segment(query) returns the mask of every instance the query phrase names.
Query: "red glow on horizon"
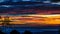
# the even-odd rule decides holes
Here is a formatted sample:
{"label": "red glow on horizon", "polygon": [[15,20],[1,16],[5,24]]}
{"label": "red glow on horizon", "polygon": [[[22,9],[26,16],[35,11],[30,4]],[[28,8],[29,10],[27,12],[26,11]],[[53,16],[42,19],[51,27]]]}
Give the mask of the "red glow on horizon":
{"label": "red glow on horizon", "polygon": [[21,14],[32,13],[32,12],[36,14],[49,14],[60,13],[60,10],[47,10],[35,9],[31,9],[27,10],[16,10],[10,11],[3,13],[5,12],[1,13],[0,14]]}

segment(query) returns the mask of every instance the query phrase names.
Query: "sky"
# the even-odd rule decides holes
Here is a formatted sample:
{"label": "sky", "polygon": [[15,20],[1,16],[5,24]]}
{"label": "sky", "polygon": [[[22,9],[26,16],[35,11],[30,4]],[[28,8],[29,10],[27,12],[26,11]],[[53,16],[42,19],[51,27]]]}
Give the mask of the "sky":
{"label": "sky", "polygon": [[[60,24],[60,2],[55,3],[55,2],[51,2],[51,1],[43,1],[43,3],[46,3],[46,4],[35,4],[35,5],[34,4],[29,6],[29,5],[0,5],[0,16],[1,16],[0,21],[3,20],[2,22],[0,22],[0,24],[2,24],[7,15],[9,17],[9,20],[11,20],[12,22],[9,22],[9,24],[17,24],[21,26],[22,25],[23,26],[23,25],[26,26],[26,25],[28,26],[29,25],[29,26],[32,26],[32,27],[35,26],[36,27],[36,26],[39,26],[40,27],[42,25],[42,26],[47,26],[50,25],[50,26],[55,26]],[[4,2],[5,1],[6,2],[5,0],[0,0],[0,3]],[[9,30],[12,30],[8,28],[8,29],[6,28],[6,30],[5,30],[7,32]],[[13,0],[13,2],[19,2],[17,0]],[[30,29],[30,30],[34,30],[35,31],[35,30],[38,31],[38,30],[35,29]],[[30,1],[30,0],[23,0],[23,1]],[[9,0],[6,1],[9,1]],[[18,30],[21,31],[21,30]],[[28,7],[30,7],[28,8]],[[41,7],[39,8],[39,7]],[[38,7],[39,6],[39,7]],[[1,26],[1,25],[0,25]],[[20,29],[20,28],[19,28]],[[26,28],[25,28],[26,29]],[[4,30],[4,29],[3,30]],[[23,29],[24,30],[24,29]],[[28,29],[27,29],[28,30]],[[55,29],[56,30],[56,29]],[[40,30],[39,30],[40,31]]]}
{"label": "sky", "polygon": [[55,9],[52,10],[51,8],[51,10],[47,9],[49,10],[45,9],[47,10],[38,9],[34,10],[36,9],[30,9],[26,10],[28,9],[25,10],[13,9],[8,10],[10,9],[7,10],[3,11],[5,10],[1,11],[0,10],[0,14],[59,14],[60,12],[60,10],[58,9],[53,10]]}
{"label": "sky", "polygon": [[[46,15],[51,15],[51,16],[57,17],[56,14],[60,14],[60,2],[54,3],[53,2],[52,3],[50,1],[45,1],[42,4],[29,4],[28,5],[26,4],[26,5],[0,5],[0,15],[2,16],[2,15],[14,15],[14,17],[11,16],[9,16],[10,18],[14,18],[13,20],[16,20],[17,21],[11,22],[12,24],[26,24],[28,22],[29,23],[29,22],[34,24],[35,23],[35,24],[41,24],[42,23],[42,24],[60,24],[59,22],[60,22],[59,20],[60,18],[59,18],[60,16],[58,16],[58,18],[53,18],[48,16],[48,17]],[[22,14],[26,14],[25,17],[23,17],[21,16]],[[18,19],[18,16],[17,17],[15,15],[20,15]],[[44,18],[41,17],[46,16],[47,18],[44,17]],[[43,16],[38,16],[38,15],[43,15]],[[1,0],[0,2],[4,2]],[[32,16],[31,14],[35,14]],[[28,15],[31,15],[30,17]],[[27,1],[27,0],[24,0]],[[15,23],[18,22],[18,23]],[[54,20],[54,19],[56,19]],[[34,16],[35,15],[35,16]],[[37,15],[37,16],[36,15]],[[55,16],[54,16],[55,15]],[[27,16],[27,17],[26,16]],[[16,19],[15,19],[16,18]],[[42,19],[41,18],[42,18]],[[55,23],[56,22],[56,23]]]}

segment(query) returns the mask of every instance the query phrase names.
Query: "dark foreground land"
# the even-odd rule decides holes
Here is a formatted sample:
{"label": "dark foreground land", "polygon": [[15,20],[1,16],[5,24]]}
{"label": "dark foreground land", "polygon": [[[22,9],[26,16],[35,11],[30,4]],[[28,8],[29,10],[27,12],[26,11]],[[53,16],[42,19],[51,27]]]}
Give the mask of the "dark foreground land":
{"label": "dark foreground land", "polygon": [[13,30],[16,30],[22,34],[23,33],[25,33],[23,32],[27,30],[30,31],[34,34],[58,34],[58,32],[60,27],[58,26],[38,26],[40,27],[36,26],[37,27],[30,26],[26,26],[16,25],[12,26],[14,25],[11,25],[7,26],[0,26],[0,30],[8,34]]}

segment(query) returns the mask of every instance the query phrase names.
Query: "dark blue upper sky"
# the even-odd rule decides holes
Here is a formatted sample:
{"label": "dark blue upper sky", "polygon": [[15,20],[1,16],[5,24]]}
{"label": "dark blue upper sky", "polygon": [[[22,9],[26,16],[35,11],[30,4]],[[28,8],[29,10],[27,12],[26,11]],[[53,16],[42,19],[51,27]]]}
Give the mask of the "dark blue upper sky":
{"label": "dark blue upper sky", "polygon": [[[42,9],[45,10],[45,9],[48,10],[51,9],[52,10],[54,9],[55,10],[55,9],[60,9],[60,3],[52,3],[51,2],[49,3],[49,1],[46,1],[46,0],[39,0],[39,1],[44,1],[44,2],[34,2],[38,0],[0,0],[0,13],[6,13],[6,12],[10,12],[10,11],[16,10],[17,11],[21,9],[22,10],[22,9],[27,9],[28,10],[28,9],[34,9],[37,8],[37,9]],[[21,1],[28,1],[28,2],[21,2]],[[14,3],[14,2],[19,2],[19,3]],[[31,1],[30,3],[29,1]],[[46,6],[47,8],[45,8]],[[48,2],[46,3],[46,2]],[[45,1],[46,1],[46,2]],[[50,7],[50,8],[49,8]]]}
{"label": "dark blue upper sky", "polygon": [[57,2],[55,1],[59,2],[60,0],[0,0],[0,3],[5,2],[16,2],[27,1],[34,1],[32,2],[36,1],[40,2],[39,1],[41,2],[42,1],[53,1]]}
{"label": "dark blue upper sky", "polygon": [[9,1],[14,2],[25,1],[47,1],[45,0],[0,0],[0,2],[4,2]]}

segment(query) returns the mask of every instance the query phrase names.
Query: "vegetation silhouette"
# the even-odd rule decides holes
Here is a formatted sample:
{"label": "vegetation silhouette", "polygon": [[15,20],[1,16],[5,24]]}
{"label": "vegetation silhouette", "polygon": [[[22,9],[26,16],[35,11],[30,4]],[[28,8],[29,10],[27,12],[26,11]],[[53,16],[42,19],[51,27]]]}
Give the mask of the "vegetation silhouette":
{"label": "vegetation silhouette", "polygon": [[9,33],[11,34],[19,34],[21,33],[16,30],[14,30]]}
{"label": "vegetation silhouette", "polygon": [[26,34],[31,34],[33,33],[27,30],[23,33]]}

